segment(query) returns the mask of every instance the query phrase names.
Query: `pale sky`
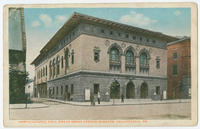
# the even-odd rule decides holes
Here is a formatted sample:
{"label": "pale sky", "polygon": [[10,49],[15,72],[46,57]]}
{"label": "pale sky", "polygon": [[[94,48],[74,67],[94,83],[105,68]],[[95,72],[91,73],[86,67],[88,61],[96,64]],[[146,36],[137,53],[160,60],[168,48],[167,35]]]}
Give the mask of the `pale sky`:
{"label": "pale sky", "polygon": [[78,12],[84,14],[106,19],[134,26],[159,32],[173,36],[190,36],[191,26],[191,13],[190,15],[191,9],[189,8],[25,8],[24,10],[25,22],[25,26],[27,42],[27,52],[26,65],[27,71],[31,75],[28,77],[33,78],[35,74],[34,71],[34,66],[29,65],[39,54],[39,52],[42,48],[53,36],[58,30],[68,19],[74,12]]}

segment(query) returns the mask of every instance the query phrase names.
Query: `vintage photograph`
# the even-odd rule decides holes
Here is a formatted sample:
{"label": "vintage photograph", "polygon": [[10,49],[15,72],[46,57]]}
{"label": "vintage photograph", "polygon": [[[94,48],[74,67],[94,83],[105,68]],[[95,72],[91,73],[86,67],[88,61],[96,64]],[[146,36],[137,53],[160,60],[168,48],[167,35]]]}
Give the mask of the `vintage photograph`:
{"label": "vintage photograph", "polygon": [[[38,124],[45,126],[105,126],[109,125],[136,126],[160,125],[163,121],[166,125],[195,125],[197,121],[197,114],[196,110],[197,98],[197,74],[194,74],[197,62],[191,62],[197,59],[197,47],[196,31],[197,21],[192,21],[192,17],[196,17],[195,4],[189,3],[163,4],[149,4],[149,7],[143,7],[146,3],[137,5],[104,4],[60,5],[8,5],[4,7],[4,19],[6,26],[4,29],[7,33],[4,44],[8,48],[3,51],[8,51],[7,66],[4,65],[4,69],[7,69],[8,76],[7,85],[4,85],[6,96],[3,103],[8,107],[3,109],[7,111],[4,115],[4,124],[10,126],[38,126]],[[10,122],[15,124],[5,124]]]}

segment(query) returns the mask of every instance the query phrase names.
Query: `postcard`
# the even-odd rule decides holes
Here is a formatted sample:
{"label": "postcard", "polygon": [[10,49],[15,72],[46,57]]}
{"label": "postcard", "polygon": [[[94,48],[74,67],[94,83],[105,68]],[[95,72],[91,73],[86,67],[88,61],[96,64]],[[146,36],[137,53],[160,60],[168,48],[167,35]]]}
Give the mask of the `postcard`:
{"label": "postcard", "polygon": [[76,4],[16,5],[5,5],[3,12],[4,17],[3,21],[4,41],[3,45],[4,49],[4,60],[3,64],[4,76],[4,119],[4,127],[97,127],[114,127],[118,126],[122,127],[145,126],[195,126],[197,122],[197,28],[197,7],[196,3],[176,2],[178,3],[147,3],[142,3]]}

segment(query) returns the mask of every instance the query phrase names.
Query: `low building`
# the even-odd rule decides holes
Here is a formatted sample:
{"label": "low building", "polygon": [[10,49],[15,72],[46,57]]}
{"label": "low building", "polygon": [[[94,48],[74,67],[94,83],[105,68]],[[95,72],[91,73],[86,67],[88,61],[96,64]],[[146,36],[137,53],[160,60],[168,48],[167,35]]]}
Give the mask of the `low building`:
{"label": "low building", "polygon": [[30,81],[27,83],[26,82],[25,89],[25,93],[28,97],[33,98],[34,96],[34,81],[32,80]]}
{"label": "low building", "polygon": [[191,47],[190,38],[184,38],[174,42],[168,43],[168,98],[171,99],[192,98],[191,97],[191,49],[190,51]]}
{"label": "low building", "polygon": [[110,100],[111,86],[114,82],[119,83],[119,88],[117,92],[117,96],[119,99],[122,94],[127,99],[162,99],[160,98],[167,99],[167,43],[178,40],[177,38],[160,33],[147,30],[107,20],[76,13],[74,13],[71,17],[41,50],[39,56],[31,63],[35,65],[35,71],[37,90],[40,97],[45,97],[68,100],[79,101],[86,101],[90,100],[90,95],[97,96],[97,93],[100,92],[101,100],[106,101]]}

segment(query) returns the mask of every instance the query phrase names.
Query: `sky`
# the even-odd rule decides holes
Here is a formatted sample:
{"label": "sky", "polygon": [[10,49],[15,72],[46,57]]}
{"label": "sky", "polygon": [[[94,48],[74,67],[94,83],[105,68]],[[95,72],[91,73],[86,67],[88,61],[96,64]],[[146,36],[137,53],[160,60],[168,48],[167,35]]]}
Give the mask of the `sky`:
{"label": "sky", "polygon": [[70,17],[74,12],[76,12],[113,21],[134,26],[146,29],[163,33],[168,35],[175,36],[190,36],[191,30],[191,8],[24,8],[25,27],[27,43],[27,48],[26,69],[29,73],[29,77],[32,78],[35,76],[34,70],[34,66],[29,64],[39,55],[40,51],[45,45]]}

